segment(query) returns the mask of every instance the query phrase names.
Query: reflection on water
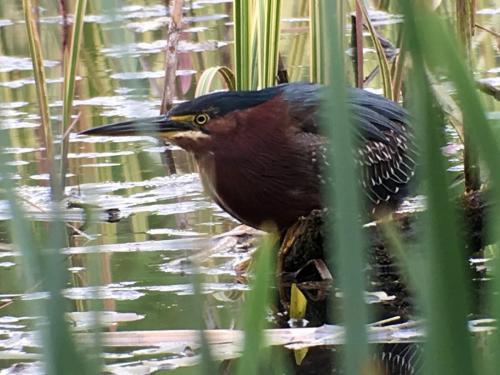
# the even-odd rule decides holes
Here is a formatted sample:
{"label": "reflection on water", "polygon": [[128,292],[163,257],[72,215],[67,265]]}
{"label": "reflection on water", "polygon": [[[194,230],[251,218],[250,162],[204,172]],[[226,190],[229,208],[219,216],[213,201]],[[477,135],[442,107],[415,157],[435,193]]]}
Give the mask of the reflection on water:
{"label": "reflection on water", "polygon": [[[247,289],[245,269],[261,235],[251,230],[239,228],[229,234],[217,236],[236,227],[237,223],[213,203],[203,192],[192,157],[176,147],[162,144],[150,137],[78,137],[70,136],[69,169],[63,218],[70,225],[71,241],[64,250],[71,279],[64,292],[74,310],[68,318],[76,330],[87,330],[94,318],[88,313],[89,301],[97,296],[103,302],[104,310],[100,322],[109,332],[120,331],[194,329],[192,273],[201,273],[206,326],[210,329],[239,327],[240,305]],[[162,0],[124,1],[125,5],[112,14],[105,10],[101,1],[90,0],[83,33],[81,59],[76,86],[75,114],[80,113],[77,131],[122,119],[158,115],[161,99],[167,13]],[[43,228],[44,223],[53,219],[49,209],[49,193],[43,160],[33,74],[27,46],[21,8],[17,1],[0,1],[0,127],[9,131],[12,147],[6,151],[14,157],[12,178],[17,179],[19,196],[28,216]],[[9,245],[7,228],[10,212],[4,200],[0,202],[0,367],[24,374],[40,372],[33,336],[34,321],[32,300],[47,297],[36,290],[25,290],[21,281],[18,252]],[[232,52],[231,0],[197,1],[186,1],[177,74],[178,100],[192,97],[198,73],[208,67],[230,64]],[[158,370],[193,365],[193,347],[178,345],[174,348],[107,348],[104,356],[110,373],[124,374],[127,369],[136,373],[151,373]],[[60,26],[62,21],[55,9],[40,9],[50,106],[54,123],[60,123],[61,101]],[[498,85],[499,71],[495,64],[495,55],[488,47],[495,43],[490,34],[482,34],[476,47],[480,79],[487,84]],[[299,38],[306,44],[307,19],[294,7],[284,10],[283,44]],[[290,75],[294,80],[307,80],[308,56],[295,56],[292,49],[284,48]],[[325,320],[325,291],[311,287],[310,295],[315,314],[307,317],[308,325],[321,325]],[[374,23],[387,38],[396,40],[397,32],[393,25],[402,22],[399,15],[376,12]],[[319,359],[332,357],[330,349],[315,348],[305,358],[298,373],[317,374]],[[498,15],[498,4],[485,0],[479,2],[478,23],[491,27]],[[383,351],[379,360],[408,365],[408,374],[412,373],[407,361],[414,348]],[[460,148],[450,132],[450,145],[444,151],[450,155],[450,171],[460,169]],[[92,286],[88,272],[95,256],[99,256],[101,285]],[[368,300],[382,305],[394,296],[388,293],[367,295]],[[491,119],[500,118],[498,104],[486,98]],[[366,49],[366,71],[374,67],[374,50]],[[165,164],[173,161],[176,173],[168,175]],[[290,320],[285,311],[276,319],[286,325]],[[171,158],[166,159],[165,150],[171,151]],[[91,216],[94,222],[83,224]]]}

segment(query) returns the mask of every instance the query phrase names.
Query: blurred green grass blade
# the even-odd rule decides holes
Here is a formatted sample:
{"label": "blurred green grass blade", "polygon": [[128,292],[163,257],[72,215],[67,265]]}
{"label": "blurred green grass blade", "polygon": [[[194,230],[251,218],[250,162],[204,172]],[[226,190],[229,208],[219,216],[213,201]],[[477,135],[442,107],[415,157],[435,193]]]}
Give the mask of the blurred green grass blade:
{"label": "blurred green grass blade", "polygon": [[[426,22],[425,27],[420,27],[417,34],[425,48],[427,66],[436,74],[446,73],[456,89],[456,93],[463,116],[463,124],[468,137],[484,165],[488,170],[490,182],[488,186],[489,191],[488,198],[492,205],[491,213],[486,218],[489,222],[489,234],[498,247],[500,236],[500,212],[498,205],[500,198],[500,170],[498,162],[500,158],[500,147],[498,140],[488,122],[485,111],[480,101],[472,74],[467,68],[463,58],[458,49],[456,39],[452,38],[446,24],[438,18],[436,14],[428,11],[425,14]],[[492,354],[500,352],[500,285],[500,260],[496,260],[494,270],[494,280],[489,298],[492,317],[496,319],[497,329],[494,335]],[[491,373],[496,373],[500,367],[500,356],[495,354],[489,357]]]}
{"label": "blurred green grass blade", "polygon": [[417,248],[418,244],[412,243],[410,244],[405,242],[401,234],[394,224],[393,220],[384,220],[377,222],[383,233],[389,249],[396,257],[398,268],[401,272],[402,278],[408,282],[408,287],[411,292],[415,294],[416,298],[415,307],[420,314],[424,299],[422,291],[429,288],[429,282],[426,276],[426,265],[421,253]]}
{"label": "blurred green grass blade", "polygon": [[209,344],[205,334],[203,330],[206,329],[204,318],[204,302],[202,280],[202,273],[196,265],[191,280],[193,287],[193,295],[191,296],[193,320],[195,329],[199,330],[200,334],[201,352],[201,361],[198,367],[198,374],[208,375],[217,374],[217,367],[215,362],[213,361]]}
{"label": "blurred green grass blade", "polygon": [[41,280],[43,273],[41,266],[40,250],[32,232],[31,224],[25,217],[24,212],[15,193],[15,186],[12,179],[12,174],[14,171],[7,163],[12,161],[4,150],[11,148],[10,136],[7,130],[1,129],[0,132],[0,186],[2,187],[4,195],[9,204],[11,219],[9,220],[11,239],[15,246],[23,256],[22,261],[25,279],[27,280],[27,289],[33,289],[39,280]]}
{"label": "blurred green grass blade", "polygon": [[213,91],[212,87],[215,80],[217,76],[220,76],[226,87],[231,91],[235,90],[236,86],[235,77],[233,72],[228,68],[224,66],[217,66],[208,68],[202,73],[196,87],[195,93],[195,97],[207,94]]}
{"label": "blurred green grass blade", "polygon": [[[500,356],[498,356],[500,349],[500,257],[497,251],[493,267],[493,280],[490,287],[489,294],[489,300],[487,301],[487,305],[490,310],[491,315],[496,321],[496,330],[493,335],[493,339],[491,341],[491,348],[487,351],[488,356],[483,356],[488,359],[485,366],[488,370],[488,374],[495,375],[500,365]],[[500,229],[500,213],[498,207],[497,207],[494,213],[489,217],[492,223],[490,226],[490,230],[497,240],[496,245],[496,249],[500,248],[498,240]]]}
{"label": "blurred green grass blade", "polygon": [[353,149],[355,140],[354,131],[346,103],[346,93],[344,77],[344,54],[342,17],[344,17],[342,2],[324,1],[322,5],[321,12],[324,36],[329,43],[325,45],[326,65],[330,67],[330,84],[326,91],[326,100],[322,110],[323,130],[330,140],[331,149],[329,159],[331,167],[330,176],[337,176],[331,190],[326,192],[329,207],[335,207],[333,214],[333,226],[329,232],[333,233],[329,239],[330,258],[334,259],[335,263],[330,262],[330,269],[335,269],[339,276],[340,287],[343,293],[343,319],[346,329],[346,344],[344,350],[344,367],[347,375],[359,375],[368,364],[368,352],[366,326],[367,320],[367,310],[364,299],[364,268],[363,255],[365,244],[360,222],[361,212],[360,192],[358,181],[358,170],[353,157]]}
{"label": "blurred green grass blade", "polygon": [[363,1],[357,0],[363,14],[365,22],[367,26],[373,43],[377,54],[378,64],[379,64],[383,87],[384,96],[392,100],[393,98],[392,84],[389,64],[383,48],[377,36],[377,33],[371,21],[366,7]]}
{"label": "blurred green grass blade", "polygon": [[[37,96],[41,121],[41,128],[44,145],[46,149],[46,157],[50,164],[54,159],[52,130],[51,125],[49,104],[47,90],[43,56],[41,43],[34,14],[34,7],[31,0],[24,0],[22,1],[28,39],[28,43],[33,66]],[[49,172],[51,175],[51,185],[54,191],[57,186],[53,168],[49,164]]]}
{"label": "blurred green grass blade", "polygon": [[[42,303],[47,321],[43,323],[42,333],[45,370],[49,374],[85,374],[84,359],[76,354],[76,348],[73,342],[64,316],[65,310],[64,306],[65,302],[61,292],[65,284],[65,273],[63,259],[60,254],[61,244],[58,239],[64,238],[64,224],[60,222],[50,224],[50,242],[55,241],[49,249],[37,249],[33,234],[30,229],[30,225],[24,218],[23,212],[16,204],[12,186],[6,186],[6,191],[10,198],[13,211],[13,239],[22,249],[29,266],[28,272],[33,272],[41,280],[45,291],[49,292],[49,299]],[[33,64],[37,93],[47,158],[51,164],[49,168],[51,185],[53,197],[60,191],[59,178],[54,169],[54,156],[52,132],[46,82],[40,38],[33,12],[33,3],[29,0],[23,0],[23,6],[28,36],[28,40]],[[10,177],[6,176],[5,181]]]}
{"label": "blurred green grass blade", "polygon": [[245,336],[242,357],[238,360],[237,369],[237,375],[258,375],[259,369],[266,368],[266,363],[263,363],[264,353],[263,343],[264,337],[263,330],[265,329],[267,320],[267,308],[270,300],[272,285],[274,264],[273,260],[276,253],[274,250],[277,240],[276,236],[269,234],[264,240],[257,253],[255,278],[251,284],[251,289],[243,307],[243,320]]}
{"label": "blurred green grass blade", "polygon": [[[84,17],[88,0],[77,0],[75,4],[75,12],[73,22],[70,46],[69,55],[65,57],[64,61],[65,65],[63,93],[63,125],[62,134],[64,134],[72,122],[71,117],[74,95],[76,72],[79,57],[81,36],[84,24]],[[67,165],[67,155],[69,142],[69,138],[67,138],[62,140],[61,158],[61,169],[60,173],[61,179],[61,190],[64,190]]]}
{"label": "blurred green grass blade", "polygon": [[416,127],[422,127],[422,150],[423,178],[426,183],[427,209],[424,222],[425,228],[424,245],[426,250],[428,287],[427,293],[428,343],[426,349],[429,373],[450,374],[462,373],[467,374],[473,372],[470,337],[467,327],[467,319],[470,309],[469,298],[469,286],[466,280],[467,259],[463,250],[463,244],[459,240],[458,221],[451,203],[448,188],[450,182],[446,177],[446,164],[441,152],[441,147],[445,144],[440,130],[439,117],[432,108],[434,99],[422,69],[422,75],[413,73],[412,86],[414,90],[415,111]]}
{"label": "blurred green grass blade", "polygon": [[[448,189],[449,182],[446,177],[446,165],[441,150],[444,140],[440,119],[434,107],[435,99],[431,92],[425,69],[424,57],[428,57],[432,52],[428,42],[422,36],[439,21],[422,7],[410,1],[403,1],[402,5],[405,21],[407,40],[406,44],[411,55],[413,68],[411,78],[413,111],[415,119],[415,126],[421,145],[421,161],[428,202],[428,209],[426,213],[424,243],[426,253],[429,283],[429,288],[423,292],[426,297],[426,308],[428,335],[426,350],[426,373],[441,374],[473,374],[472,350],[467,323],[467,318],[470,306],[468,300],[469,290],[466,281],[466,258],[463,252],[463,244],[459,240],[458,221],[450,200]],[[442,29],[443,34],[435,35],[431,44],[443,46],[437,39],[445,39],[446,30]],[[450,56],[435,62],[442,66],[446,66]]]}
{"label": "blurred green grass blade", "polygon": [[[101,373],[104,364],[102,339],[101,335],[102,327],[102,313],[104,306],[102,299],[95,298],[89,302],[89,309],[92,313],[91,332],[93,335],[93,339],[92,344],[88,344],[85,348],[88,352],[86,353],[89,369],[88,374]],[[105,269],[102,263],[102,254],[97,253],[95,254],[89,254],[88,267],[88,277],[91,285],[100,286],[103,282],[103,278],[102,276]],[[89,222],[93,219],[89,218]]]}
{"label": "blurred green grass blade", "polygon": [[62,213],[58,202],[52,202],[52,210],[56,219],[49,224],[50,237],[47,242],[48,248],[44,249],[44,275],[42,284],[44,289],[50,296],[44,303],[46,326],[43,330],[43,336],[45,356],[45,366],[48,374],[61,375],[65,374],[86,375],[94,374],[98,368],[91,368],[86,360],[86,353],[83,346],[79,352],[71,334],[70,328],[65,316],[69,306],[69,301],[64,297],[62,292],[68,281],[67,276],[65,258],[61,251],[64,246],[66,235],[65,226],[61,219]]}
{"label": "blurred green grass blade", "polygon": [[500,168],[498,168],[498,157],[500,153],[500,147],[488,122],[485,111],[479,99],[476,86],[471,73],[466,66],[463,58],[458,51],[456,38],[453,38],[447,25],[433,12],[425,11],[425,24],[415,23],[418,28],[418,39],[425,48],[425,61],[434,73],[443,73],[443,67],[449,78],[455,86],[463,116],[464,127],[468,128],[469,135],[489,171],[494,187],[500,186]]}
{"label": "blurred green grass blade", "polygon": [[[45,320],[41,322],[43,357],[47,374],[92,374],[86,371],[83,355],[77,354],[75,345],[71,337],[68,325],[64,317],[66,301],[62,295],[62,289],[65,285],[65,267],[64,259],[59,248],[44,249],[37,238],[47,238],[47,233],[38,233],[36,237],[31,223],[27,220],[15,194],[15,188],[7,164],[7,155],[2,151],[9,147],[9,138],[5,133],[0,138],[0,181],[11,210],[11,229],[12,241],[21,252],[25,277],[29,288],[34,289],[36,285],[41,283],[43,290],[49,292],[49,298],[37,304],[35,315],[43,314]],[[50,234],[50,241],[62,238],[66,233],[62,222],[50,223],[49,229],[37,225],[38,230],[48,230]]]}
{"label": "blurred green grass blade", "polygon": [[[65,259],[59,251],[65,246],[66,234],[64,223],[60,220],[62,216],[58,203],[52,203],[52,211],[57,219],[49,223],[48,229],[40,226],[40,230],[48,230],[50,237],[43,233],[35,233],[31,231],[31,225],[24,218],[22,211],[15,203],[15,196],[11,195],[13,211],[13,239],[15,243],[21,246],[29,267],[28,272],[34,274],[49,297],[41,303],[45,321],[42,322],[42,331],[44,362],[46,374],[89,374],[99,370],[97,366],[91,369],[87,366],[84,353],[78,353],[65,317],[68,301],[63,297],[62,292],[66,285]],[[33,12],[34,8],[31,0],[24,0],[23,5],[31,56],[32,58],[38,99],[47,158],[50,163],[49,167],[52,198],[58,200],[63,197],[60,179],[64,180],[63,176],[57,173],[65,170],[56,171],[54,160],[53,131],[51,127],[49,106],[46,86],[46,82],[40,38]],[[73,96],[74,80],[76,60],[70,63],[65,72],[65,92],[64,103],[68,104],[68,96]],[[76,3],[81,14],[75,16],[75,22],[83,24],[83,11],[81,7],[87,0]],[[72,41],[71,59],[79,54]],[[37,249],[35,237],[39,237],[44,239]],[[71,103],[64,108],[64,118],[68,107],[68,117],[70,117]],[[6,186],[7,195],[12,194],[13,186]],[[73,34],[80,34],[76,30]],[[72,74],[72,79],[67,75]]]}
{"label": "blurred green grass blade", "polygon": [[439,104],[440,109],[446,116],[446,117],[456,132],[461,142],[463,143],[465,138],[463,124],[462,113],[458,105],[455,97],[449,91],[449,87],[447,87],[446,83],[440,83],[429,73],[429,79],[432,86],[433,92],[434,95]]}

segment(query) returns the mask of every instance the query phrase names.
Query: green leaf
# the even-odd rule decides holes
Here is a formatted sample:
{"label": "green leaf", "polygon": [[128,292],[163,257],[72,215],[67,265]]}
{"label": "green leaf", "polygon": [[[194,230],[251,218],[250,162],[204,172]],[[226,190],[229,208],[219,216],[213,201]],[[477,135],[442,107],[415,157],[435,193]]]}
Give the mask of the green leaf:
{"label": "green leaf", "polygon": [[237,371],[237,375],[258,375],[260,366],[267,368],[263,362],[263,350],[264,330],[266,326],[267,318],[267,307],[270,300],[273,276],[274,260],[275,253],[274,249],[277,239],[274,235],[268,235],[264,240],[257,253],[256,268],[256,273],[247,299],[243,308],[243,320],[245,337],[242,356],[238,362]]}
{"label": "green leaf", "polygon": [[217,76],[220,76],[227,88],[231,91],[235,90],[235,77],[233,72],[229,68],[222,66],[218,66],[216,67],[211,67],[206,69],[201,75],[195,90],[195,97],[196,97],[210,93],[212,90],[212,86]]}
{"label": "green leaf", "polygon": [[389,64],[383,48],[380,42],[375,29],[371,21],[366,7],[362,0],[357,0],[361,9],[373,43],[376,51],[382,79],[383,88],[384,96],[392,100],[394,99],[392,87],[392,83]]}
{"label": "green leaf", "polygon": [[323,39],[330,41],[325,46],[326,66],[330,67],[328,76],[332,78],[326,90],[326,100],[321,110],[323,133],[328,136],[330,142],[329,167],[328,172],[330,176],[342,176],[336,178],[331,190],[326,192],[327,203],[329,207],[336,207],[333,211],[333,225],[330,226],[328,242],[330,269],[338,271],[340,288],[343,293],[343,320],[346,330],[346,343],[344,349],[344,361],[345,373],[351,375],[360,374],[362,370],[369,363],[366,327],[367,319],[367,309],[364,298],[364,261],[365,241],[361,225],[361,200],[358,180],[359,172],[352,153],[355,137],[350,115],[346,103],[344,56],[340,51],[344,51],[343,34],[343,2],[324,1],[321,10],[322,21],[324,28]]}

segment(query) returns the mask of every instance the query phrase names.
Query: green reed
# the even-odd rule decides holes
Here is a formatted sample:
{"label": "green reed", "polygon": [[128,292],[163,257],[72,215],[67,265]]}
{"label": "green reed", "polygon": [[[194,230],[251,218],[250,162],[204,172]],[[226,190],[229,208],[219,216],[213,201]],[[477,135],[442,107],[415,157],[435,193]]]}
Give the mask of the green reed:
{"label": "green reed", "polygon": [[81,40],[84,21],[84,17],[87,5],[87,0],[77,0],[75,4],[74,20],[72,29],[70,46],[68,54],[64,53],[64,75],[63,98],[63,119],[62,134],[58,134],[62,139],[62,146],[60,150],[61,159],[61,167],[59,172],[61,177],[61,194],[65,186],[67,166],[67,157],[69,141],[69,132],[74,124],[72,120],[73,106],[73,102],[75,91],[75,85],[76,73],[79,60]]}
{"label": "green reed", "polygon": [[[38,304],[37,311],[43,316],[40,326],[42,341],[42,350],[46,374],[92,374],[100,371],[97,357],[92,361],[88,361],[84,346],[77,346],[72,337],[65,315],[68,310],[69,301],[62,294],[67,282],[66,260],[61,251],[67,244],[66,227],[62,220],[60,201],[63,196],[65,177],[67,135],[70,126],[75,79],[78,61],[80,40],[86,4],[86,0],[78,0],[75,4],[75,13],[69,53],[64,62],[63,126],[58,132],[51,121],[41,40],[39,32],[40,25],[35,17],[35,9],[31,0],[24,0],[23,4],[29,48],[33,64],[43,139],[50,176],[51,196],[53,200],[51,207],[51,213],[54,217],[45,227],[31,222],[26,218],[15,193],[15,188],[10,179],[9,171],[3,160],[1,173],[5,192],[11,208],[12,240],[21,251],[26,262],[24,269],[28,288],[32,290],[39,289],[47,293],[48,297]],[[10,147],[10,140],[6,135],[2,140],[2,148]],[[65,138],[62,142],[66,147],[59,147],[53,141]]]}
{"label": "green reed", "polygon": [[[33,313],[42,317],[38,324],[41,335],[41,345],[45,372],[50,375],[77,374],[95,374],[98,369],[94,364],[86,361],[84,354],[84,347],[77,347],[71,336],[69,326],[66,320],[65,313],[68,309],[68,302],[61,293],[67,282],[67,273],[65,267],[65,260],[61,250],[64,246],[66,230],[63,223],[56,219],[48,223],[46,227],[29,220],[26,216],[15,191],[15,186],[12,180],[13,169],[6,164],[11,161],[4,152],[0,152],[0,180],[3,191],[10,208],[10,234],[15,247],[22,255],[23,273],[27,290],[34,291],[44,291],[48,296],[39,302],[31,301],[35,306]],[[2,129],[0,139],[0,149],[11,147],[10,139],[7,130]],[[53,211],[56,216],[59,209],[54,202]]]}
{"label": "green reed", "polygon": [[[424,236],[423,242],[426,270],[426,276],[429,281],[424,285],[429,288],[423,291],[423,303],[428,329],[428,341],[426,345],[426,370],[430,373],[472,373],[472,360],[470,339],[467,327],[467,314],[469,310],[468,287],[465,274],[466,260],[458,230],[459,224],[452,206],[448,190],[449,182],[446,175],[445,161],[440,148],[443,144],[444,138],[440,124],[440,118],[433,106],[433,96],[430,90],[430,83],[426,75],[424,59],[424,48],[415,35],[419,32],[415,24],[423,22],[424,18],[416,18],[416,9],[412,9],[413,19],[406,22],[407,42],[412,59],[411,84],[412,92],[412,108],[415,119],[415,127],[421,148],[420,160],[422,167],[421,177],[424,181],[425,191],[428,201],[428,208],[423,222]],[[411,14],[408,9],[405,14]]]}
{"label": "green reed", "polygon": [[242,354],[241,358],[238,361],[236,374],[241,375],[257,375],[263,369],[269,368],[273,362],[266,352],[270,349],[264,349],[264,330],[267,326],[268,305],[271,301],[271,294],[275,264],[274,259],[276,252],[277,237],[269,235],[263,242],[258,251],[255,267],[255,277],[253,281],[242,311],[243,317],[243,327],[245,335]]}
{"label": "green reed", "polygon": [[[474,360],[484,361],[483,357],[475,353],[467,327],[470,287],[467,281],[466,262],[459,230],[460,222],[452,206],[445,164],[439,148],[443,145],[442,126],[436,113],[429,75],[443,74],[454,85],[470,145],[489,172],[491,197],[500,199],[500,148],[488,122],[472,77],[465,63],[453,34],[439,14],[414,1],[404,0],[400,4],[406,17],[404,46],[411,58],[410,90],[408,95],[422,152],[420,177],[424,180],[424,190],[428,197],[428,211],[421,223],[425,235],[421,244],[423,259],[417,259],[413,253],[406,263],[422,261],[426,271],[426,284],[415,285],[418,278],[411,279],[411,289],[419,290],[428,329],[426,372],[440,374],[474,373],[478,367]],[[335,248],[334,262],[338,267],[340,285],[344,294],[344,321],[347,331],[344,364],[348,374],[358,374],[369,365],[365,326],[369,318],[363,297],[363,252],[366,246],[359,220],[360,200],[356,185],[357,175],[351,152],[353,140],[345,99],[343,24],[348,12],[339,2],[309,0],[311,47],[301,52],[311,58],[310,75],[312,81],[330,84],[322,113],[325,134],[330,136],[333,150],[331,174],[344,176],[331,192],[326,192],[335,209],[330,248]],[[71,339],[64,317],[66,306],[61,294],[66,274],[59,250],[64,244],[63,226],[59,221],[53,224],[53,240],[42,249],[36,242],[36,237],[16,198],[5,160],[0,160],[1,181],[12,210],[11,228],[13,240],[22,252],[29,287],[43,279],[43,289],[48,291],[51,297],[40,309],[49,323],[44,331],[44,359],[49,373],[96,373],[96,364],[86,365]],[[202,78],[197,94],[208,92],[218,74],[230,89],[251,89],[274,85],[279,47],[281,1],[234,1],[235,37],[235,78],[227,67],[211,68]],[[241,359],[237,367],[238,374],[254,374],[270,361],[262,350],[267,306],[270,296],[273,252],[269,241],[259,253],[255,277],[243,311],[243,323],[246,335]],[[42,51],[30,0],[23,0],[30,48],[33,60],[45,145],[50,161],[54,155],[53,138],[45,81]],[[63,116],[65,130],[71,125],[72,105],[76,73],[86,0],[79,0],[75,5],[75,21],[65,73]],[[365,20],[377,52],[385,95],[391,98],[398,98],[401,82],[406,81],[404,59],[391,74],[383,51],[365,11]],[[500,319],[500,260],[495,261],[495,280],[490,295],[490,315]],[[500,211],[496,206],[489,218],[493,224],[491,234],[497,243],[500,232]],[[494,333],[492,342],[494,354],[500,352],[500,333]],[[500,356],[493,355],[487,367],[497,370],[500,366]],[[194,282],[196,293],[195,305],[201,307],[200,280]],[[204,355],[205,366],[214,369],[207,350]],[[6,137],[0,137],[2,148],[10,146]],[[198,328],[202,328],[201,317],[197,317]],[[64,179],[64,167],[59,178]]]}
{"label": "green reed", "polygon": [[202,95],[207,94],[211,92],[216,81],[214,80],[218,77],[221,79],[228,90],[236,90],[236,84],[234,74],[228,67],[222,66],[217,66],[215,67],[211,67],[204,70],[199,79],[196,88],[195,93],[195,97]]}
{"label": "green reed", "polygon": [[54,160],[54,152],[53,135],[47,90],[43,55],[36,17],[35,16],[35,9],[31,0],[23,0],[23,7],[27,33],[27,37],[30,53],[32,60],[35,79],[35,83],[39,108],[43,143],[47,160],[49,161],[48,170],[51,175],[51,185],[54,190],[57,185],[53,162]]}
{"label": "green reed", "polygon": [[339,278],[339,286],[343,294],[342,319],[346,329],[346,339],[343,362],[346,374],[360,374],[368,365],[368,351],[366,330],[367,310],[364,298],[365,278],[360,270],[364,268],[365,239],[362,231],[360,218],[361,208],[360,189],[352,186],[358,186],[358,169],[352,156],[355,139],[354,130],[347,107],[344,73],[344,54],[338,51],[344,51],[344,8],[341,2],[324,2],[321,7],[322,37],[325,42],[325,60],[327,75],[331,78],[326,91],[327,95],[322,111],[322,129],[330,142],[329,162],[331,166],[328,172],[335,184],[324,192],[329,207],[335,207],[331,220],[333,225],[328,226],[328,245],[330,256],[330,269],[337,269]]}
{"label": "green reed", "polygon": [[[473,362],[474,352],[470,344],[470,335],[467,329],[470,287],[466,279],[466,258],[463,251],[458,223],[450,203],[450,198],[446,187],[449,181],[445,177],[445,168],[441,154],[442,138],[439,120],[435,113],[435,104],[432,100],[426,68],[433,74],[444,75],[456,87],[458,102],[463,115],[463,122],[470,139],[471,145],[489,171],[492,203],[499,199],[500,171],[498,164],[500,150],[481,104],[472,76],[459,51],[458,43],[446,23],[429,7],[407,0],[402,3],[402,10],[406,17],[405,30],[407,34],[407,46],[412,58],[413,74],[412,102],[422,148],[422,174],[428,198],[428,210],[423,227],[425,234],[424,246],[427,260],[428,280],[424,303],[428,326],[428,338],[426,354],[426,373],[453,374],[461,373],[465,374],[477,371],[477,364]],[[498,225],[499,210],[496,206],[490,219]],[[494,240],[498,240],[498,231],[495,227]],[[498,317],[497,311],[489,311],[492,315]],[[495,301],[499,296],[492,297]]]}
{"label": "green reed", "polygon": [[[494,203],[498,199],[499,173],[498,163],[499,149],[478,96],[472,77],[459,52],[461,46],[453,37],[454,31],[448,28],[444,17],[430,10],[430,3],[402,2],[407,21],[404,25],[403,54],[398,57],[391,72],[386,58],[365,10],[365,21],[376,48],[385,95],[392,99],[398,97],[404,81],[411,87],[405,100],[411,103],[422,154],[420,178],[425,181],[424,188],[429,200],[429,208],[421,224],[425,235],[420,247],[424,251],[406,257],[411,274],[410,287],[420,299],[417,305],[425,307],[424,312],[428,322],[429,338],[426,360],[426,373],[450,374],[455,373],[471,373],[478,368],[473,358],[477,357],[467,327],[470,287],[467,277],[467,259],[464,253],[460,229],[463,224],[456,216],[455,209],[451,203],[451,194],[447,187],[450,183],[440,147],[444,145],[443,125],[435,107],[436,100],[431,88],[436,81],[429,76],[436,77],[444,71],[457,90],[458,108],[462,112],[464,125],[472,151],[479,153],[480,160],[487,167],[491,181],[490,187]],[[330,30],[328,42],[333,43],[336,54],[329,54],[328,59],[316,57],[326,50],[320,47],[323,36],[313,34],[325,20],[318,16],[317,6],[322,3],[311,1],[311,24],[312,50],[311,78],[325,82],[327,74],[320,74],[325,64],[334,64],[342,48],[332,40]],[[349,373],[358,373],[365,352],[363,348],[366,342],[360,329],[366,316],[361,313],[349,323],[348,319],[353,317],[347,314],[345,323],[348,330],[345,365]],[[332,90],[330,85],[330,98],[325,107],[331,111],[328,118],[336,118],[335,130],[325,129],[333,133],[332,143],[333,149],[349,144],[349,134],[341,134],[342,124],[348,123],[348,118],[343,117],[341,85]],[[354,243],[344,244],[352,253],[343,255],[340,243],[343,232],[335,242],[339,258],[346,256],[339,270],[342,285],[342,274],[345,269],[355,273],[359,268],[348,268],[349,262],[360,264],[358,251],[361,237],[354,235],[349,237]],[[341,197],[333,192],[334,202],[344,203],[349,207],[355,207],[355,196],[347,197],[349,189],[346,185]],[[491,298],[491,315],[497,317],[500,308],[500,304],[493,295],[498,293],[500,283],[495,282]],[[332,74],[332,85],[339,84],[336,79],[344,73],[338,60]],[[410,52],[412,70],[406,77],[404,51]],[[494,229],[500,228],[499,211],[495,209],[491,218]],[[355,281],[350,281],[351,295],[359,295],[360,289],[352,286]],[[346,230],[355,231],[356,225],[353,221]],[[344,163],[350,158],[346,153],[340,160]],[[346,220],[345,211],[341,212],[342,221]],[[477,181],[466,186],[478,187]],[[492,235],[498,237],[498,230],[493,230]],[[345,301],[345,308],[354,301]],[[498,363],[494,363],[490,368],[498,368]],[[329,10],[328,15],[334,14],[334,9]],[[346,19],[345,13],[338,18]],[[335,206],[338,214],[341,207]],[[424,282],[415,285],[416,280]]]}
{"label": "green reed", "polygon": [[233,13],[235,36],[235,60],[234,65],[236,80],[236,89],[245,90],[269,87],[276,84],[276,79],[280,34],[281,0],[235,0]]}

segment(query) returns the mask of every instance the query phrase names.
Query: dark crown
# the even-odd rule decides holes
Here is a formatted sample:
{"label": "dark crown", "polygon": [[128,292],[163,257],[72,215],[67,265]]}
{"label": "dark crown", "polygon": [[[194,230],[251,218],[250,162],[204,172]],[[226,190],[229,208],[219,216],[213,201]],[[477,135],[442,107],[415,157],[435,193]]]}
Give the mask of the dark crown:
{"label": "dark crown", "polygon": [[278,86],[256,91],[247,91],[241,92],[231,91],[217,92],[198,97],[190,101],[179,104],[169,112],[169,116],[177,116],[200,113],[207,113],[214,117],[219,116],[223,116],[228,113],[233,111],[246,109],[264,103],[282,92],[282,86]]}

